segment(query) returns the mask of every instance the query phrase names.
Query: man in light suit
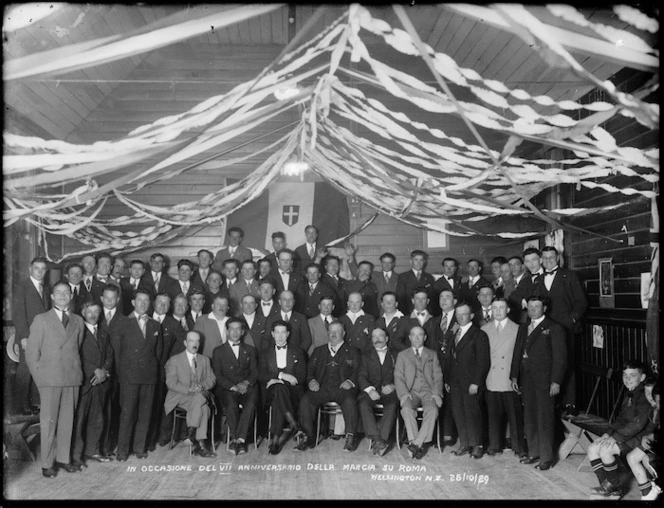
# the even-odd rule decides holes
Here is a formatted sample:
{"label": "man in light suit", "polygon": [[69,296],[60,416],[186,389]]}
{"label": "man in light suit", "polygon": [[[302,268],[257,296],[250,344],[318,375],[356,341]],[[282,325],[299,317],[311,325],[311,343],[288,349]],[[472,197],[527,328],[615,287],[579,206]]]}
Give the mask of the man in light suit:
{"label": "man in light suit", "polygon": [[[388,343],[389,339],[384,329],[374,328],[371,336],[373,347],[370,352],[362,354],[359,375],[359,385],[358,408],[367,437],[373,440],[372,449],[374,455],[384,456],[389,446],[388,440],[396,419],[399,402],[396,391],[394,377],[395,360],[393,352],[388,349]],[[373,409],[376,404],[383,404],[383,414],[377,422]]]}
{"label": "man in light suit", "polygon": [[[452,290],[457,294],[461,286],[461,277],[457,275],[458,269],[458,262],[455,258],[447,257],[442,260],[443,275],[434,283],[432,293],[432,301],[434,302],[438,301],[441,291],[446,290]],[[441,313],[439,308],[434,308],[433,314],[440,317]]]}
{"label": "man in light suit", "polygon": [[[257,383],[258,376],[257,357],[255,348],[242,342],[241,339],[244,332],[244,321],[239,318],[231,318],[226,322],[228,341],[214,349],[212,357],[212,366],[217,380],[215,395],[222,405],[227,419],[231,437],[230,450],[236,455],[247,453],[246,441],[250,427],[253,421],[259,398],[259,393]],[[240,415],[239,407],[240,403],[244,407]]]}
{"label": "man in light suit", "polygon": [[205,458],[217,456],[207,443],[208,425],[210,414],[209,397],[216,380],[215,375],[211,367],[209,358],[197,353],[200,345],[200,335],[195,331],[188,331],[185,341],[185,351],[169,358],[165,367],[168,391],[163,406],[165,414],[170,414],[176,406],[186,410],[187,436],[194,446],[193,453]]}
{"label": "man in light suit", "polygon": [[271,330],[274,347],[265,350],[259,360],[259,378],[264,394],[264,406],[272,408],[272,418],[270,431],[271,437],[268,450],[269,455],[275,455],[279,453],[284,442],[282,435],[285,421],[289,424],[291,434],[297,431],[298,426],[296,417],[300,399],[304,391],[304,384],[307,374],[305,353],[299,347],[289,347],[287,343],[290,329],[290,325],[283,321],[279,320],[272,323]]}
{"label": "man in light suit", "polygon": [[227,341],[226,324],[229,319],[229,303],[228,298],[222,295],[219,295],[214,298],[212,305],[212,312],[206,315],[200,315],[192,329],[200,333],[202,340],[202,347],[200,347],[201,353],[211,358],[216,348]]}
{"label": "man in light suit", "polygon": [[[413,326],[409,333],[411,347],[400,352],[397,357],[394,372],[394,381],[401,408],[401,414],[405,424],[409,442],[407,450],[411,458],[421,459],[425,454],[427,449],[425,443],[431,443],[439,411],[443,401],[443,377],[441,367],[435,352],[424,347],[425,331],[421,326]],[[421,426],[418,430],[416,416],[419,405],[423,406],[423,416]]]}
{"label": "man in light suit", "polygon": [[462,301],[456,304],[455,315],[459,328],[449,346],[444,368],[445,376],[445,387],[450,396],[453,417],[459,436],[460,447],[452,453],[458,457],[470,453],[472,458],[479,459],[484,456],[483,442],[483,423],[481,403],[486,385],[485,381],[490,365],[490,354],[488,338],[484,332],[472,324],[473,314],[469,302]]}
{"label": "man in light suit", "polygon": [[576,408],[576,385],[575,381],[576,359],[576,351],[575,336],[582,332],[581,318],[587,309],[587,301],[583,287],[576,273],[572,270],[558,267],[559,255],[555,247],[547,246],[542,249],[541,256],[542,264],[545,271],[543,279],[543,293],[548,299],[548,317],[564,327],[566,334],[567,367],[562,386],[561,404],[567,412],[573,415],[577,413]]}
{"label": "man in light suit", "polygon": [[312,341],[308,324],[308,321],[304,315],[293,310],[295,299],[293,293],[289,291],[281,291],[279,298],[279,314],[268,318],[265,329],[264,340],[264,347],[269,348],[274,346],[273,339],[269,332],[273,322],[280,319],[289,323],[291,327],[291,332],[289,338],[289,344],[295,347],[299,347],[306,353],[310,346]]}
{"label": "man in light suit", "polygon": [[231,227],[228,231],[228,245],[218,251],[215,256],[214,261],[212,265],[212,269],[222,272],[223,262],[228,259],[235,259],[239,262],[242,262],[247,259],[253,260],[253,255],[251,250],[241,245],[244,237],[244,233],[242,229],[238,227]]}
{"label": "man in light suit", "polygon": [[527,456],[525,442],[522,405],[520,395],[512,389],[510,378],[510,373],[514,349],[519,326],[507,317],[509,309],[507,300],[503,298],[496,298],[491,305],[492,309],[493,320],[482,327],[489,340],[491,364],[486,380],[486,389],[485,398],[487,407],[488,421],[489,446],[486,453],[490,456],[502,454],[505,420],[509,423],[511,444],[512,450],[520,459]]}
{"label": "man in light suit", "polygon": [[[434,277],[425,270],[428,257],[424,251],[418,250],[411,251],[411,269],[398,275],[396,294],[399,308],[405,315],[409,315],[413,311],[412,295],[415,288],[422,287],[426,289],[429,295],[433,292]],[[430,307],[429,312],[433,311]]]}
{"label": "man in light suit", "polygon": [[20,345],[18,354],[19,362],[15,376],[15,388],[16,398],[14,402],[15,407],[19,413],[27,415],[33,414],[30,403],[32,398],[32,405],[36,408],[39,404],[39,393],[28,368],[25,355],[31,325],[36,315],[43,313],[49,310],[51,306],[50,289],[45,279],[48,268],[46,258],[36,257],[31,261],[29,278],[20,282],[13,295],[12,304],[12,318],[15,328],[16,345]]}
{"label": "man in light suit", "polygon": [[330,296],[323,296],[318,305],[319,311],[319,315],[309,318],[308,323],[312,340],[311,344],[308,350],[308,355],[310,357],[316,347],[326,344],[328,340],[328,325],[337,319],[332,316],[332,312],[334,308],[334,298]]}
{"label": "man in light suit", "polygon": [[51,296],[54,308],[35,317],[31,326],[25,355],[29,370],[40,392],[41,404],[40,412],[42,473],[46,477],[56,477],[58,468],[63,468],[68,472],[80,472],[81,468],[70,463],[71,443],[75,413],[80,387],[83,381],[83,374],[79,350],[84,338],[85,326],[81,317],[69,311],[68,307],[71,299],[71,291],[67,282],[62,281],[54,285]]}
{"label": "man in light suit", "polygon": [[555,397],[559,394],[565,371],[567,358],[564,329],[560,325],[545,317],[546,307],[543,296],[530,296],[527,301],[527,310],[531,323],[521,325],[518,333],[512,361],[510,376],[513,389],[518,392],[520,386],[523,393],[525,431],[529,456],[520,460],[525,464],[539,463],[534,467],[542,471],[550,469],[556,463],[553,446],[555,417],[554,413]]}
{"label": "man in light suit", "polygon": [[85,460],[93,460],[99,462],[110,462],[109,458],[102,455],[100,449],[101,439],[104,427],[106,404],[110,386],[108,380],[111,374],[113,365],[113,354],[108,334],[105,330],[99,329],[97,324],[101,313],[101,305],[93,300],[88,300],[83,304],[82,311],[85,322],[85,330],[83,342],[80,348],[81,361],[83,372],[83,379],[76,411],[74,441],[72,456],[72,465],[79,467],[87,467]]}
{"label": "man in light suit", "polygon": [[231,308],[234,315],[240,316],[243,311],[241,303],[244,295],[253,295],[257,301],[260,297],[259,284],[255,278],[256,266],[252,260],[246,260],[242,262],[240,274],[236,283],[231,286],[228,290],[229,292]]}
{"label": "man in light suit", "polygon": [[317,227],[313,225],[307,225],[305,229],[305,235],[306,239],[305,243],[297,247],[294,254],[294,271],[298,273],[304,274],[306,266],[313,262],[318,263],[320,262],[326,251],[324,247],[320,247],[317,243],[317,239],[319,235],[319,231]]}

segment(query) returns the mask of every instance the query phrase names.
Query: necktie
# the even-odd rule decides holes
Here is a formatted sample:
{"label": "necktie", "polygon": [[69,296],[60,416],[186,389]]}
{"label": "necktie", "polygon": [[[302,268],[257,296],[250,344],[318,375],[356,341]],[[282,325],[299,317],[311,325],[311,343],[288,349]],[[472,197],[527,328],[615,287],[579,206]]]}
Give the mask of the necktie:
{"label": "necktie", "polygon": [[324,321],[324,325],[326,330],[330,329],[329,328],[329,322],[327,317],[322,321]]}
{"label": "necktie", "polygon": [[416,271],[415,276],[416,274],[416,280],[419,281],[420,279],[420,271]]}
{"label": "necktie", "polygon": [[197,312],[194,312],[192,313],[194,322],[196,321],[199,315]]}
{"label": "necktie", "polygon": [[139,281],[138,279],[134,279],[132,283],[132,285],[134,289],[138,289],[138,285]]}
{"label": "necktie", "polygon": [[184,330],[187,331],[188,331],[188,327],[187,325],[186,318],[184,317],[181,318],[181,323]]}
{"label": "necktie", "polygon": [[309,284],[309,296],[313,296],[314,290],[314,286],[311,284]]}
{"label": "necktie", "polygon": [[155,290],[158,291],[160,279],[160,275],[158,274],[154,280],[155,280]]}
{"label": "necktie", "polygon": [[66,310],[62,312],[62,321],[65,328],[67,327],[69,320],[68,314]]}
{"label": "necktie", "polygon": [[43,284],[40,282],[38,285],[38,291],[41,299],[42,297],[43,299]]}
{"label": "necktie", "polygon": [[417,350],[416,348],[415,353],[416,361],[419,363],[421,363],[421,356],[418,348]]}
{"label": "necktie", "polygon": [[445,332],[445,331],[447,327],[447,314],[443,314],[441,318],[440,327],[441,331]]}
{"label": "necktie", "polygon": [[200,275],[203,282],[205,282],[207,278],[208,274],[208,270],[207,269],[205,270],[200,271]]}
{"label": "necktie", "polygon": [[289,321],[289,315],[287,314],[283,314],[283,319],[287,324]]}
{"label": "necktie", "polygon": [[106,313],[106,318],[107,324],[110,323],[112,316],[110,311]]}
{"label": "necktie", "polygon": [[540,274],[537,273],[532,276],[532,283],[536,283],[539,280]]}
{"label": "necktie", "polygon": [[146,333],[146,327],[147,315],[143,315],[139,317],[139,326],[144,337],[145,339]]}
{"label": "necktie", "polygon": [[386,286],[388,283],[389,285],[389,281],[390,279],[389,274],[386,272],[384,272],[384,278]]}
{"label": "necktie", "polygon": [[248,290],[251,290],[251,282],[250,280],[246,280],[246,283]]}
{"label": "necktie", "polygon": [[308,248],[309,252],[309,256],[312,260],[313,259],[315,258],[315,254],[314,249],[312,245],[309,245]]}
{"label": "necktie", "polygon": [[277,350],[281,350],[286,349],[287,346],[286,345],[282,346],[278,346],[277,344],[276,348]]}
{"label": "necktie", "polygon": [[503,324],[504,323],[500,322],[499,321],[497,329],[499,335],[502,332],[503,328]]}
{"label": "necktie", "polygon": [[76,297],[78,296],[78,286],[75,286],[73,290],[73,294],[75,298]]}
{"label": "necktie", "polygon": [[189,282],[184,282],[183,285],[183,293],[186,295],[188,291],[189,287]]}
{"label": "necktie", "polygon": [[461,329],[460,327],[458,331],[457,329],[457,333],[456,331],[454,342],[455,340],[455,346],[460,341],[461,337]]}
{"label": "necktie", "polygon": [[197,364],[195,356],[193,359],[192,357],[192,367],[194,370],[194,372],[197,368]]}
{"label": "necktie", "polygon": [[484,309],[486,310],[482,311],[484,312],[484,319],[485,321],[489,321],[490,319],[490,314],[489,310]]}
{"label": "necktie", "polygon": [[197,364],[196,359],[194,356],[190,365],[191,369],[191,377],[192,383],[196,383],[198,382],[198,378],[196,370],[197,368]]}
{"label": "necktie", "polygon": [[92,291],[91,290],[91,278],[86,278],[85,285],[88,292]]}
{"label": "necktie", "polygon": [[98,329],[97,325],[94,325],[93,328],[93,334],[96,339],[98,337],[97,333]]}
{"label": "necktie", "polygon": [[535,328],[534,323],[533,324],[532,320],[528,326],[528,335],[532,334]]}

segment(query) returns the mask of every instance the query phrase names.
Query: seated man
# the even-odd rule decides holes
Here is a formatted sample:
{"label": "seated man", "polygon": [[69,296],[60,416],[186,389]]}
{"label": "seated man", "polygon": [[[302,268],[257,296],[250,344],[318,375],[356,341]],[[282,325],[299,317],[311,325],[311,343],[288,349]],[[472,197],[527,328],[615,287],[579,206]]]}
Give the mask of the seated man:
{"label": "seated man", "polygon": [[[388,349],[387,344],[389,339],[384,329],[375,328],[371,335],[373,347],[370,352],[362,354],[359,375],[359,387],[362,391],[358,398],[358,406],[365,432],[368,437],[373,440],[372,449],[374,455],[383,456],[389,447],[387,442],[397,416],[398,401],[394,381],[394,370],[395,360],[392,352]],[[383,415],[377,422],[373,409],[376,404],[383,404]]]}
{"label": "seated man", "polygon": [[300,406],[300,426],[301,430],[296,437],[298,441],[296,449],[302,451],[315,445],[314,428],[314,421],[316,414],[316,409],[325,402],[333,401],[339,404],[342,410],[346,429],[346,439],[344,451],[354,451],[358,445],[354,434],[357,423],[357,406],[356,401],[360,355],[359,350],[344,342],[345,331],[343,326],[340,322],[336,321],[330,324],[328,330],[328,344],[317,347],[311,356],[308,366],[307,378],[309,391],[303,395]]}
{"label": "seated man", "polygon": [[212,370],[209,358],[197,353],[200,343],[200,334],[196,331],[189,331],[186,336],[185,343],[186,350],[168,359],[165,368],[168,391],[164,403],[164,411],[168,416],[177,406],[187,411],[186,419],[187,425],[187,437],[192,443],[194,447],[193,453],[205,458],[217,456],[206,443],[210,413],[210,408],[208,404],[209,392],[215,384],[215,375]]}
{"label": "seated man", "polygon": [[[425,332],[422,327],[417,325],[412,327],[409,333],[411,347],[402,351],[398,354],[395,366],[394,377],[397,395],[401,406],[401,412],[406,428],[409,444],[407,450],[411,458],[421,459],[425,454],[427,449],[425,443],[431,442],[439,411],[443,401],[443,378],[442,371],[436,352],[424,347]],[[423,406],[423,415],[421,427],[418,431],[416,416],[419,405]]]}
{"label": "seated man", "polygon": [[[231,318],[226,322],[227,334],[227,341],[214,349],[212,356],[212,366],[217,382],[215,389],[216,398],[222,403],[231,436],[230,451],[236,455],[247,453],[246,439],[250,426],[253,421],[258,397],[258,388],[256,384],[258,376],[257,358],[256,349],[240,341],[244,331],[244,320],[240,318]],[[239,405],[244,407],[240,416]]]}
{"label": "seated man", "polygon": [[265,407],[272,407],[272,417],[270,430],[271,438],[269,445],[268,454],[275,455],[279,453],[283,444],[282,435],[284,422],[288,421],[292,433],[297,431],[297,421],[295,417],[300,398],[304,390],[304,383],[306,376],[306,361],[304,352],[298,347],[289,347],[287,343],[290,333],[290,325],[282,320],[272,322],[271,331],[275,346],[268,349],[266,349],[260,357],[259,366],[259,382],[264,383]]}
{"label": "seated man", "polygon": [[658,459],[654,452],[657,448],[655,441],[658,433],[660,422],[659,418],[660,414],[660,404],[659,385],[655,378],[650,378],[645,381],[645,394],[652,408],[650,414],[648,423],[644,429],[637,437],[639,445],[627,454],[627,461],[634,475],[637,480],[639,489],[641,493],[641,500],[655,500],[663,490],[652,481],[658,477],[655,467],[651,462],[653,458],[655,463]]}
{"label": "seated man", "polygon": [[643,383],[646,377],[644,365],[640,361],[630,360],[624,364],[622,378],[626,391],[617,417],[610,425],[609,430],[591,444],[588,448],[588,456],[591,465],[601,485],[593,489],[592,497],[619,499],[624,493],[620,482],[618,466],[615,456],[624,456],[640,444],[637,436],[648,424],[650,409],[650,404],[646,397]]}

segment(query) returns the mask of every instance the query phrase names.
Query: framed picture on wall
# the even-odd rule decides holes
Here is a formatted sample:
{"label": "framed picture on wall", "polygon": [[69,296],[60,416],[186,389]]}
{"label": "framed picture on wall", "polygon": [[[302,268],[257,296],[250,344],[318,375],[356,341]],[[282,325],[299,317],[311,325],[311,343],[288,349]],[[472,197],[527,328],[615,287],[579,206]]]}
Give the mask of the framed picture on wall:
{"label": "framed picture on wall", "polygon": [[437,250],[435,249],[443,250],[449,248],[448,239],[448,234],[442,233],[435,231],[426,230],[424,234],[424,246],[425,250]]}
{"label": "framed picture on wall", "polygon": [[599,285],[600,307],[614,307],[614,282],[613,273],[612,258],[602,258],[598,260],[599,268]]}

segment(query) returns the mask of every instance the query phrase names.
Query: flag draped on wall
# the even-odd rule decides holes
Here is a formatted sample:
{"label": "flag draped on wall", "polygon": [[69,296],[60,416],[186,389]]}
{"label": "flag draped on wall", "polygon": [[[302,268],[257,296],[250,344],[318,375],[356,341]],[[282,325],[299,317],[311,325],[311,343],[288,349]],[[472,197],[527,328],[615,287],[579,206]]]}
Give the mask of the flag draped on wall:
{"label": "flag draped on wall", "polygon": [[320,233],[318,241],[319,246],[350,233],[350,224],[348,208],[345,196],[328,183],[322,182],[299,183],[281,182],[270,185],[267,191],[249,204],[228,216],[227,227],[241,226],[245,233],[243,245],[272,251],[271,234],[277,231],[285,233],[288,247],[294,249],[305,241],[304,228],[311,224],[318,226]]}

